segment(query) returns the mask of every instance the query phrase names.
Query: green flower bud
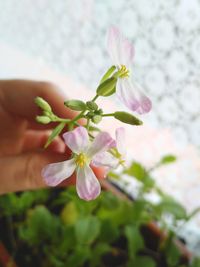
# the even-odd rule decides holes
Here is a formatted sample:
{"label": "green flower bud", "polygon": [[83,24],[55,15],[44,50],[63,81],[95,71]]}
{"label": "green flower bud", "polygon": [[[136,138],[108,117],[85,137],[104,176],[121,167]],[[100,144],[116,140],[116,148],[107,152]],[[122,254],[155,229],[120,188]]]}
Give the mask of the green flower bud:
{"label": "green flower bud", "polygon": [[116,77],[112,77],[110,78],[109,78],[99,85],[97,89],[97,95],[100,96],[105,96],[103,97],[109,96],[115,93],[116,89],[115,87],[116,85],[117,79]]}
{"label": "green flower bud", "polygon": [[47,124],[51,122],[51,119],[49,117],[45,116],[36,116],[36,121],[43,124]]}
{"label": "green flower bud", "polygon": [[141,122],[138,118],[127,112],[122,111],[118,111],[114,113],[114,117],[118,120],[123,122],[127,124],[136,125],[142,125],[142,120]]}
{"label": "green flower bud", "polygon": [[64,105],[73,110],[78,111],[82,111],[86,109],[86,105],[83,101],[77,100],[67,100],[69,101],[65,101],[64,104]]}
{"label": "green flower bud", "polygon": [[110,77],[116,69],[116,67],[115,66],[111,66],[108,70],[104,75],[101,80],[100,83],[102,83]]}
{"label": "green flower bud", "polygon": [[95,116],[94,112],[91,111],[87,113],[86,116],[88,118],[93,118],[94,114]]}
{"label": "green flower bud", "polygon": [[102,120],[102,116],[98,115],[96,115],[92,117],[92,122],[96,124],[97,124]]}
{"label": "green flower bud", "polygon": [[36,97],[35,100],[36,105],[37,105],[43,110],[48,112],[52,112],[51,106],[49,105],[47,101],[46,102],[43,98],[39,97]]}
{"label": "green flower bud", "polygon": [[95,113],[98,115],[102,115],[103,114],[103,110],[101,109],[97,110]]}
{"label": "green flower bud", "polygon": [[98,105],[96,103],[92,101],[87,101],[89,102],[86,102],[87,107],[91,110],[95,110],[94,111],[98,109]]}

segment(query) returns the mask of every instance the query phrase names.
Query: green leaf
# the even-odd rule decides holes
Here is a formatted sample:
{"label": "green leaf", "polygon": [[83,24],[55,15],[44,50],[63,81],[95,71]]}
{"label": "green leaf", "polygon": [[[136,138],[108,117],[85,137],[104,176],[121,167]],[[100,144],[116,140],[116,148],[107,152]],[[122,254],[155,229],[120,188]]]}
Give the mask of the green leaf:
{"label": "green leaf", "polygon": [[73,110],[77,111],[81,111],[86,110],[87,106],[86,105],[83,101],[79,100],[67,100],[69,101],[65,101],[64,104],[64,105]]}
{"label": "green leaf", "polygon": [[[138,226],[137,226],[133,224],[131,225],[127,225],[125,228],[125,235],[128,241],[128,247],[130,259],[134,259],[136,257],[136,253],[141,249],[144,247],[144,241],[140,232]],[[137,265],[135,266],[139,266],[141,265]]]}
{"label": "green leaf", "polygon": [[139,181],[143,183],[144,186],[143,191],[151,189],[155,184],[155,181],[151,178],[149,174],[141,164],[137,162],[133,162],[129,168],[124,171],[124,173],[129,175],[130,176],[134,177]]}
{"label": "green leaf", "polygon": [[100,83],[102,83],[109,78],[110,78],[111,74],[112,75],[116,68],[115,66],[111,66],[108,70],[104,75],[101,80]]}
{"label": "green leaf", "polygon": [[61,218],[64,224],[67,225],[71,225],[75,223],[77,221],[78,217],[78,213],[77,208],[74,202],[72,201],[71,201],[65,205],[61,212]]}
{"label": "green leaf", "polygon": [[194,258],[192,261],[191,265],[188,266],[192,267],[200,267],[200,258]]}
{"label": "green leaf", "polygon": [[46,143],[44,147],[47,148],[56,136],[58,136],[64,128],[66,123],[65,122],[61,122],[61,123],[57,125],[57,127],[53,130]]}
{"label": "green leaf", "polygon": [[91,267],[103,266],[103,264],[101,264],[101,259],[103,255],[111,250],[110,246],[106,243],[97,243],[95,247],[94,247],[92,251],[92,255],[91,259],[90,266]]}
{"label": "green leaf", "polygon": [[173,155],[168,155],[164,156],[160,161],[160,164],[168,164],[172,163],[176,161],[176,157]]}
{"label": "green leaf", "polygon": [[138,119],[138,118],[127,112],[122,111],[118,111],[114,113],[114,118],[116,118],[118,120],[127,124],[134,125],[142,125],[142,121]]}
{"label": "green leaf", "polygon": [[88,216],[78,220],[75,225],[75,233],[77,240],[78,243],[81,244],[90,244],[96,239],[100,232],[100,223],[98,219],[95,217],[90,215]]}
{"label": "green leaf", "polygon": [[130,263],[130,267],[132,266],[141,267],[155,267],[157,266],[155,261],[151,258],[147,256],[140,256],[142,257],[137,256],[137,257],[134,261],[134,265],[131,265]]}
{"label": "green leaf", "polygon": [[176,202],[173,198],[169,197],[164,197],[164,198],[156,207],[156,208],[161,214],[165,213],[173,215],[177,220],[184,219],[188,218],[187,217],[187,214],[185,209],[180,203]]}
{"label": "green leaf", "polygon": [[82,267],[86,261],[87,260],[90,258],[91,254],[91,253],[89,249],[89,247],[80,247],[78,248],[72,253],[71,254],[68,258],[66,263],[65,266],[76,267]]}
{"label": "green leaf", "polygon": [[177,266],[178,262],[179,263],[181,255],[180,249],[174,244],[173,239],[172,240],[169,244],[165,250],[165,253],[167,261],[170,267],[171,266]]}
{"label": "green leaf", "polygon": [[115,93],[116,88],[115,88],[117,80],[118,79],[114,77],[110,77],[112,78],[109,78],[102,83],[98,86],[97,91],[96,91],[98,96],[102,96],[106,97],[111,95]]}

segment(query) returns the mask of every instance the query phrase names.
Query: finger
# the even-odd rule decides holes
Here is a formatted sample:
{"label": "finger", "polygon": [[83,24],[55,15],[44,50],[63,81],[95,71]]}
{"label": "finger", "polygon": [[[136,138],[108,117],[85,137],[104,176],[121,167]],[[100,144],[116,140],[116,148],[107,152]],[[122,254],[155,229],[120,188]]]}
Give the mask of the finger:
{"label": "finger", "polygon": [[4,109],[16,116],[16,115],[27,119],[34,123],[35,118],[41,111],[34,102],[35,97],[39,96],[45,99],[51,106],[55,114],[62,117],[67,118],[72,118],[76,113],[65,107],[63,103],[64,101],[64,97],[57,86],[47,82],[40,82],[25,80],[2,80],[0,83],[0,103]]}
{"label": "finger", "polygon": [[[60,154],[44,152],[43,153],[39,152],[32,152],[30,153],[25,153],[19,156],[14,157],[2,158],[0,161],[1,176],[0,179],[1,185],[0,190],[0,194],[4,194],[10,192],[14,192],[23,190],[27,190],[40,188],[47,187],[41,175],[41,171],[44,166],[48,164],[53,162],[57,162],[66,160],[66,156]],[[67,184],[73,183],[69,177]]]}
{"label": "finger", "polygon": [[[51,132],[52,131],[47,130],[41,131],[32,130],[28,130],[25,134],[23,140],[23,142],[21,152],[26,152],[35,150],[41,148],[39,149],[43,149],[46,143]],[[48,147],[47,150],[48,151],[59,153],[64,153],[66,150],[66,146],[60,136],[57,136]]]}

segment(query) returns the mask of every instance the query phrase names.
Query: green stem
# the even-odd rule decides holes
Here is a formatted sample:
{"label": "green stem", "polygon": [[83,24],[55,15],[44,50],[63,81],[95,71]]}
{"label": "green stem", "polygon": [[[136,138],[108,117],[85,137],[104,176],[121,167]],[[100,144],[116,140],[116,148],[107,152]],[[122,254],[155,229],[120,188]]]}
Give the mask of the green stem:
{"label": "green stem", "polygon": [[105,117],[114,116],[116,114],[112,113],[106,113],[108,114],[103,114],[100,116]]}
{"label": "green stem", "polygon": [[91,101],[95,102],[96,100],[99,96],[97,94]]}

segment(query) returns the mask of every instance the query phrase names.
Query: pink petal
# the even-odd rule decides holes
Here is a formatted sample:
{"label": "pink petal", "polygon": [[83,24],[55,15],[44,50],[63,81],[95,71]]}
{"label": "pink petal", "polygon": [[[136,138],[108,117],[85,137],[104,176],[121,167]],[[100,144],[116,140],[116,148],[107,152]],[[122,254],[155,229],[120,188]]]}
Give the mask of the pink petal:
{"label": "pink petal", "polygon": [[130,80],[129,78],[122,78],[117,80],[116,92],[121,101],[127,106],[130,110],[138,112],[139,114],[143,114],[149,112],[151,109],[152,105],[150,99],[142,93],[142,90],[139,84]]}
{"label": "pink petal", "polygon": [[111,148],[116,146],[116,144],[115,140],[111,137],[109,133],[106,132],[102,132],[98,134],[89,148],[87,152],[87,154],[89,157],[93,157],[96,153],[97,154],[101,152],[104,152]]}
{"label": "pink petal", "polygon": [[110,153],[106,152],[102,152],[104,153],[99,153],[94,156],[91,163],[93,163],[91,164],[97,167],[104,166],[104,167],[108,167],[109,169],[116,168],[119,162],[118,159],[113,156]]}
{"label": "pink petal", "polygon": [[63,137],[66,144],[72,151],[72,152],[77,153],[77,154],[86,150],[89,144],[89,138],[87,130],[83,127],[82,126],[75,128],[73,131],[67,132],[63,134]]}
{"label": "pink petal", "polygon": [[140,105],[138,109],[135,111],[139,114],[142,114],[147,113],[151,110],[152,106],[151,100],[146,96],[142,93],[140,93]]}
{"label": "pink petal", "polygon": [[55,186],[57,185],[67,178],[68,178],[72,175],[75,170],[76,167],[74,159],[70,159],[72,160],[63,161],[63,162],[49,164],[43,168],[41,174],[45,181],[47,185],[51,186]]}
{"label": "pink petal", "polygon": [[119,51],[120,43],[120,33],[119,29],[113,26],[109,28],[108,33],[107,44],[108,52],[114,65],[116,65],[120,66],[121,65],[120,60],[120,49]]}
{"label": "pink petal", "polygon": [[77,173],[77,177],[76,186],[77,192],[80,198],[85,200],[88,201],[94,199],[100,194],[101,188],[100,184],[98,180],[94,174],[92,170],[89,166],[86,165],[82,168],[78,168]]}
{"label": "pink petal", "polygon": [[122,156],[125,156],[126,154],[125,136],[125,129],[122,127],[118,128],[116,130],[116,137],[117,149]]}
{"label": "pink petal", "polygon": [[138,109],[140,104],[137,98],[136,91],[135,93],[132,87],[128,78],[121,78],[123,79],[118,79],[116,87],[116,93],[119,98],[124,104],[126,106],[130,109],[130,110],[135,111]]}
{"label": "pink petal", "polygon": [[120,65],[124,65],[128,68],[132,62],[133,61],[134,53],[134,48],[133,46],[125,36],[121,33],[119,29],[113,26],[109,28],[108,35],[108,51],[112,61],[113,61],[114,64],[120,66]]}

